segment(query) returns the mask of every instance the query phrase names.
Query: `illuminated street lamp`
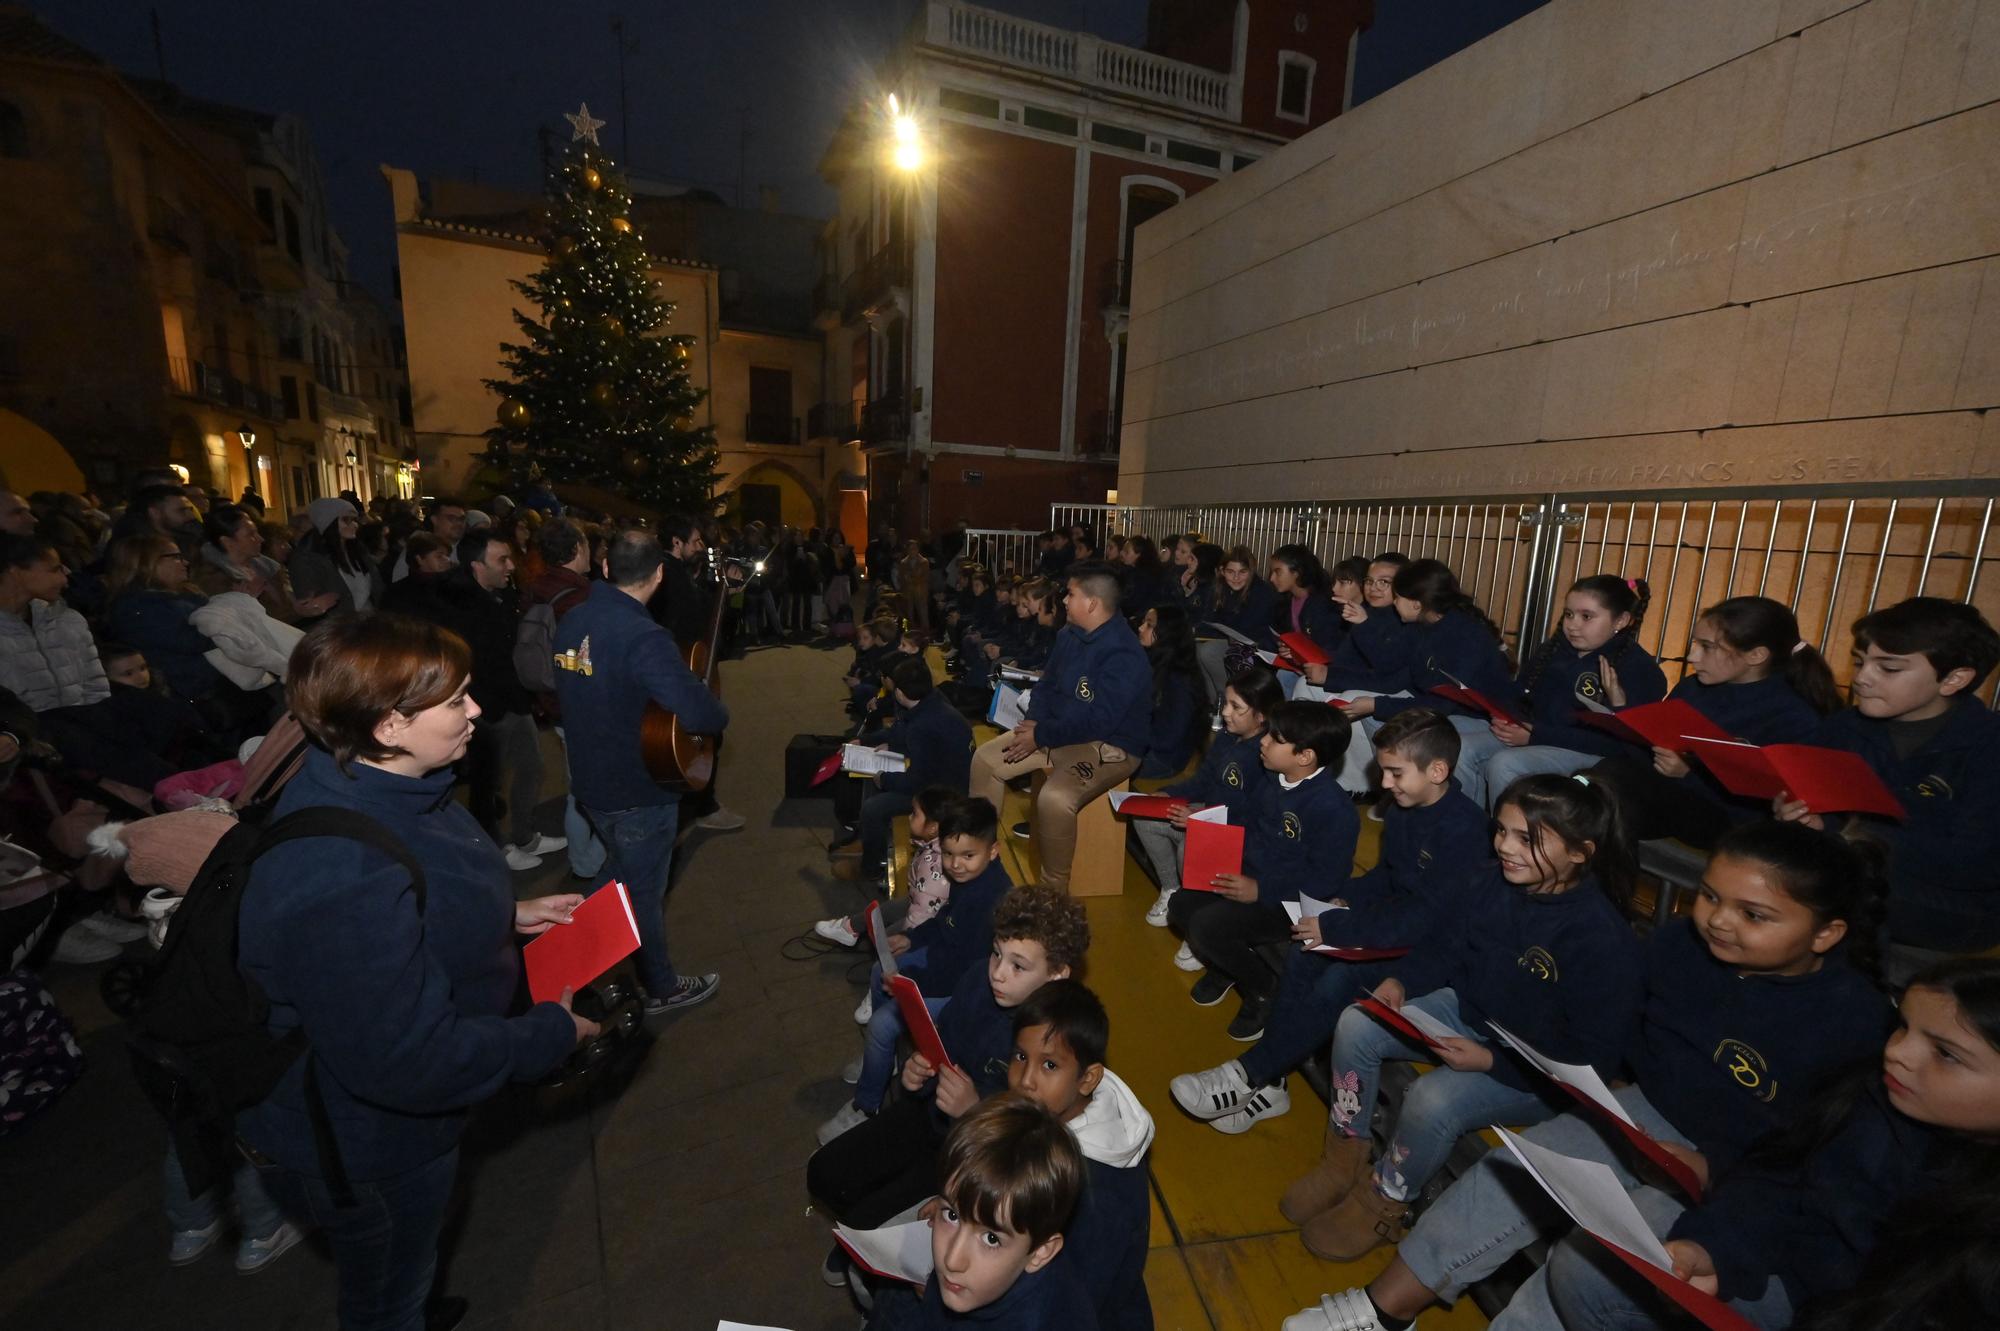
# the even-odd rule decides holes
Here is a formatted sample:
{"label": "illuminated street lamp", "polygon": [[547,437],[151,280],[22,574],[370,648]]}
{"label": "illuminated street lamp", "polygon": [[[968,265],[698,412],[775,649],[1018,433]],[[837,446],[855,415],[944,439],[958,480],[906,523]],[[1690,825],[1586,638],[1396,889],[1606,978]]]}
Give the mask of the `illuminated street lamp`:
{"label": "illuminated street lamp", "polygon": [[921,170],[926,160],[920,126],[915,116],[902,110],[896,95],[892,93],[887,100],[887,111],[891,135],[890,160],[899,172],[914,173]]}

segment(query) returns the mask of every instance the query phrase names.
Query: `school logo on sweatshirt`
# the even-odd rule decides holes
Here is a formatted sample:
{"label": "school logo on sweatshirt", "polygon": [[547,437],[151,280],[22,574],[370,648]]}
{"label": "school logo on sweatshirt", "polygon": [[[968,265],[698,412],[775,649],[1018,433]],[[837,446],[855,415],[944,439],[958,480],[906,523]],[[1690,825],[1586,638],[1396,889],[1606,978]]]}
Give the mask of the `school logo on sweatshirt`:
{"label": "school logo on sweatshirt", "polygon": [[1089,682],[1087,676],[1079,676],[1075,688],[1075,695],[1078,700],[1085,702],[1093,701],[1094,695]]}
{"label": "school logo on sweatshirt", "polygon": [[1594,701],[1604,697],[1605,692],[1599,675],[1593,671],[1586,671],[1577,678],[1574,689],[1574,696],[1580,699]]}
{"label": "school logo on sweatshirt", "polygon": [[1556,982],[1559,977],[1555,957],[1545,949],[1537,945],[1529,947],[1517,960],[1517,964],[1528,971],[1538,980]]}
{"label": "school logo on sweatshirt", "polygon": [[1241,769],[1238,763],[1230,762],[1224,767],[1223,778],[1225,784],[1233,788],[1241,788],[1243,784]]}
{"label": "school logo on sweatshirt", "polygon": [[1917,794],[1926,799],[1953,800],[1955,796],[1952,786],[1943,775],[1930,774],[1916,782],[1914,788]]}
{"label": "school logo on sweatshirt", "polygon": [[1281,823],[1283,834],[1287,839],[1296,840],[1302,836],[1302,822],[1294,811],[1286,811],[1282,816]]}
{"label": "school logo on sweatshirt", "polygon": [[1740,1040],[1725,1038],[1717,1046],[1712,1057],[1714,1062],[1732,1076],[1736,1082],[1759,1100],[1767,1103],[1774,1099],[1778,1090],[1777,1082],[1771,1077],[1767,1062],[1758,1051]]}

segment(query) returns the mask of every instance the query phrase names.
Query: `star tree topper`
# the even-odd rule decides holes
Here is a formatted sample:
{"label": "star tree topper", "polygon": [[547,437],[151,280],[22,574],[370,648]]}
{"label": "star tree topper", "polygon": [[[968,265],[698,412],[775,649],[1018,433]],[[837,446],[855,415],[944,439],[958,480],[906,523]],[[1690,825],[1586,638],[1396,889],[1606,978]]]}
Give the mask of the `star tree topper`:
{"label": "star tree topper", "polygon": [[580,103],[579,112],[574,114],[565,113],[564,117],[573,127],[572,143],[579,140],[587,141],[593,145],[599,145],[597,131],[608,123],[606,121],[592,117],[586,103]]}

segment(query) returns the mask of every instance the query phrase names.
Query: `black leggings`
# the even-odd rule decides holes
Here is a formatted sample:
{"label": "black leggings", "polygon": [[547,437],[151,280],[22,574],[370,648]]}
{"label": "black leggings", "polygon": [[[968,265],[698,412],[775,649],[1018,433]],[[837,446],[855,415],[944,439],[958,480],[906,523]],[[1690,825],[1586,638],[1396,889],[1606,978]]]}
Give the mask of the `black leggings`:
{"label": "black leggings", "polygon": [[1648,759],[1618,757],[1607,759],[1588,771],[1593,782],[1609,790],[1618,805],[1631,842],[1671,837],[1699,849],[1710,850],[1721,836],[1742,819],[1729,805],[1717,802],[1696,785],[1706,779],[1699,771],[1684,778],[1670,778],[1659,773]]}
{"label": "black leggings", "polygon": [[1192,952],[1207,968],[1235,982],[1243,997],[1256,1003],[1271,999],[1277,988],[1278,974],[1257,951],[1260,946],[1285,943],[1291,936],[1290,922],[1284,910],[1261,903],[1234,902],[1213,892],[1180,889],[1169,899],[1168,921],[1181,932]]}
{"label": "black leggings", "polygon": [[944,1136],[930,1097],[902,1096],[880,1111],[816,1151],[807,1166],[807,1189],[841,1222],[858,1229],[875,1229],[937,1192],[937,1167]]}

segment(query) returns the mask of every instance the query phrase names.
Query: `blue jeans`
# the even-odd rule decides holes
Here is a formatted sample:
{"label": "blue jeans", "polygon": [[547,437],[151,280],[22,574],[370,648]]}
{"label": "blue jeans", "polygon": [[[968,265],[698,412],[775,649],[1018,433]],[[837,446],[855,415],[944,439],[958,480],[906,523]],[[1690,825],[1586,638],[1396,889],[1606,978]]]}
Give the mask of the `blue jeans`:
{"label": "blue jeans", "polygon": [[[608,857],[607,851],[572,795],[565,795],[563,824],[571,873],[578,878],[594,878],[603,867]],[[569,753],[564,729],[558,725],[553,731],[562,744],[567,766]],[[573,785],[573,773],[568,784]]]}
{"label": "blue jeans", "polygon": [[1487,810],[1513,782],[1527,776],[1541,774],[1571,774],[1602,762],[1601,756],[1549,745],[1508,746],[1494,736],[1486,719],[1455,717],[1452,724],[1460,731],[1461,753],[1454,774],[1467,794]]}
{"label": "blue jeans", "polygon": [[[899,1006],[885,991],[879,965],[871,969],[870,990],[874,998],[873,1010],[865,1032],[861,1075],[856,1085],[854,1105],[872,1114],[879,1111],[885,1096],[899,1042],[906,1029]],[[951,1000],[947,998],[925,998],[926,1005],[934,1019]],[[907,953],[898,963],[918,964],[923,948]]]}
{"label": "blue jeans", "polygon": [[1343,962],[1295,947],[1289,951],[1260,1041],[1238,1060],[1252,1087],[1277,1083],[1314,1053],[1329,1044],[1344,1010],[1390,974],[1385,964]]}
{"label": "blue jeans", "polygon": [[[169,1140],[162,1167],[163,1209],[174,1232],[203,1230],[220,1218],[223,1189],[215,1186],[197,1197],[189,1197],[187,1182],[174,1145]],[[252,1239],[266,1239],[276,1232],[285,1218],[265,1190],[257,1169],[238,1155],[232,1181],[242,1236]]]}
{"label": "blue jeans", "polygon": [[618,811],[585,810],[587,816],[608,849],[608,876],[626,883],[640,938],[638,968],[642,986],[650,996],[663,997],[672,991],[680,980],[670,958],[664,920],[667,890],[678,828],[679,803],[673,801]]}
{"label": "blue jeans", "polygon": [[259,1168],[268,1191],[288,1215],[318,1227],[332,1245],[337,1274],[340,1331],[424,1331],[424,1311],[436,1273],[439,1242],[458,1165],[456,1148],[434,1161],[389,1179],[353,1183],[353,1206],[337,1206],[324,1180],[271,1165]]}
{"label": "blue jeans", "polygon": [[[1490,1325],[1503,1331],[1522,1331],[1548,1326],[1561,1326],[1567,1331],[1665,1331],[1690,1324],[1674,1303],[1589,1236],[1578,1231],[1555,1248],[1550,1259],[1517,1294],[1501,1317]],[[1757,1297],[1730,1300],[1727,1305],[1763,1331],[1781,1331],[1792,1324],[1793,1312],[1781,1281],[1771,1278]],[[1639,1211],[1656,1235],[1664,1235],[1683,1208],[1677,1199],[1658,1189],[1642,1188],[1631,1195]]]}
{"label": "blue jeans", "polygon": [[[1496,1122],[1511,1126],[1531,1125],[1553,1116],[1560,1107],[1549,1097],[1516,1089],[1488,1075],[1441,1067],[1417,1079],[1405,1096],[1386,1149],[1375,1169],[1375,1185],[1386,1198],[1411,1201],[1443,1166],[1458,1138],[1468,1131]],[[1332,1050],[1333,1126],[1349,1137],[1365,1136],[1378,1091],[1381,1064],[1386,1060],[1431,1061],[1431,1051],[1390,1029],[1357,1007],[1348,1009],[1338,1021]],[[1486,1033],[1474,1031],[1461,1019],[1455,992],[1447,988],[1407,1000],[1404,1007],[1418,1009],[1464,1036],[1483,1044],[1491,1043]]]}

